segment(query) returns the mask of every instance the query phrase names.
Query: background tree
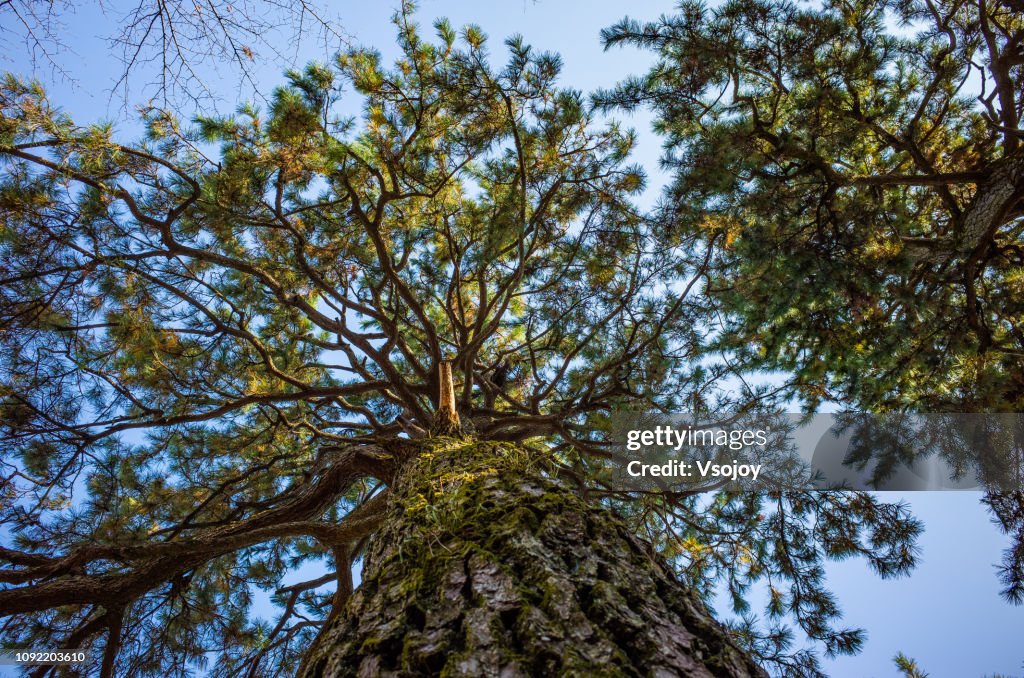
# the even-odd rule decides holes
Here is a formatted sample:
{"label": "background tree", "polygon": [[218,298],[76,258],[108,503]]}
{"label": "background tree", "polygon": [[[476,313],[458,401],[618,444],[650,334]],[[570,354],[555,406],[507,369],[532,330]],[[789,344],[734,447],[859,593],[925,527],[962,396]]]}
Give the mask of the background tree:
{"label": "background tree", "polygon": [[[1024,6],[1015,0],[831,1],[813,8],[782,1],[740,0],[714,8],[684,1],[676,14],[643,24],[627,19],[603,33],[606,47],[634,44],[655,51],[660,59],[650,71],[597,96],[605,108],[653,106],[674,178],[661,207],[667,241],[700,241],[709,254],[708,294],[724,320],[708,349],[727,352],[742,371],[779,370],[792,375],[787,392],[812,409],[829,400],[869,411],[1014,412],[1024,409],[1024,300],[1021,273],[1024,262],[1024,130]],[[1000,569],[1008,600],[1024,599],[1024,496],[1019,493],[988,496],[1001,527],[1015,539]]]}
{"label": "background tree", "polygon": [[[823,559],[861,556],[884,577],[911,569],[919,526],[904,509],[858,493],[624,493],[607,487],[607,414],[625,406],[714,413],[748,407],[770,393],[716,389],[725,369],[694,360],[709,322],[699,280],[710,272],[708,253],[672,245],[631,203],[645,176],[627,162],[634,134],[594,119],[579,92],[555,87],[560,61],[512,39],[505,68],[491,68],[482,32],[438,23],[435,43],[422,38],[407,10],[396,17],[402,57],[388,69],[373,50],[357,50],[291,75],[266,112],[244,106],[235,117],[199,119],[193,128],[156,108],[145,113],[149,137],[131,146],[116,143],[108,126],[78,127],[36,87],[8,77],[0,91],[2,294],[0,317],[3,499],[0,516],[13,544],[0,550],[4,641],[11,646],[96,648],[94,671],[103,675],[184,674],[215,651],[215,675],[292,673],[302,660],[310,674],[340,670],[552,671],[662,667],[695,675],[758,675],[734,642],[792,675],[815,673],[814,652],[794,644],[787,617],[831,653],[855,651],[862,633],[836,627],[840,610],[823,584]],[[699,603],[724,582],[740,612],[755,581],[771,588],[766,626],[750,617],[726,636]],[[360,120],[339,119],[331,112],[344,84],[366,100]],[[273,590],[281,616],[270,624],[250,616],[254,589]],[[287,584],[287,573],[318,560],[330,575]],[[678,572],[671,573],[637,536],[647,536]],[[352,565],[362,562],[362,584],[353,592]]]}
{"label": "background tree", "polygon": [[[97,3],[97,7],[61,0],[5,0],[0,3],[0,44],[11,50],[26,49],[37,72],[45,70],[74,82],[82,74],[69,64],[70,21],[99,11],[112,30],[105,36],[122,69],[110,88],[111,98],[120,97],[124,105],[139,94],[130,92],[132,84],[159,102],[184,101],[202,108],[216,102],[221,95],[209,81],[210,68],[258,95],[253,72],[261,64],[268,63],[283,69],[287,65],[294,65],[295,57],[282,45],[296,47],[301,43],[322,42],[325,55],[331,54],[348,40],[327,8],[309,0],[246,0],[230,2],[223,0],[144,0],[126,3]],[[97,54],[89,54],[89,67],[95,70]]]}
{"label": "background tree", "polygon": [[647,25],[627,20],[604,33],[606,47],[627,43],[655,49],[661,58],[650,72],[601,95],[603,105],[633,107],[650,103],[657,111],[675,180],[663,208],[674,229],[717,242],[708,289],[730,321],[717,343],[754,368],[780,368],[797,375],[794,392],[813,406],[831,397],[876,410],[915,408],[937,411],[1017,411],[1024,407],[1024,337],[1021,333],[1021,237],[1024,179],[1020,121],[1024,104],[1024,25],[1017,2],[887,2],[867,1],[826,3],[818,10],[784,2],[733,1],[713,10],[683,2],[678,13]]}

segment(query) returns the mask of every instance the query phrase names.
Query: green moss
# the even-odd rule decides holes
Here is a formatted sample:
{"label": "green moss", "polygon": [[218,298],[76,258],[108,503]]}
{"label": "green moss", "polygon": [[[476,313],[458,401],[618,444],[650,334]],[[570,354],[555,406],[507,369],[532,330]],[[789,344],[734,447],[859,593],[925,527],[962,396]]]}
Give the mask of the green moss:
{"label": "green moss", "polygon": [[728,641],[718,642],[721,633],[694,602],[627,534],[627,529],[608,509],[590,502],[544,471],[544,452],[508,444],[460,439],[409,441],[415,451],[393,479],[389,512],[367,555],[366,579],[355,595],[342,631],[354,639],[335,655],[344,675],[354,674],[368,657],[381,673],[411,675],[477,675],[511,668],[524,675],[607,676],[638,675],[647,671],[647,660],[657,661],[661,639],[655,630],[663,616],[678,616],[698,637],[709,636],[703,648],[718,676],[753,675],[732,670],[741,664]]}

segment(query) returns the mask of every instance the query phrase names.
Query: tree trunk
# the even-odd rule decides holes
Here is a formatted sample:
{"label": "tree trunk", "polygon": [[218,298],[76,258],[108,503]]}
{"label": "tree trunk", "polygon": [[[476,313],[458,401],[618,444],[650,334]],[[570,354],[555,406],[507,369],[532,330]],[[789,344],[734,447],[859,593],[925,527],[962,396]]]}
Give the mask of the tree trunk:
{"label": "tree trunk", "polygon": [[440,437],[449,436],[459,436],[462,431],[460,419],[456,409],[454,384],[451,361],[442,361],[439,365],[439,384],[438,405],[434,414],[434,420],[430,430],[432,436]]}
{"label": "tree trunk", "polygon": [[423,452],[397,474],[386,519],[367,552],[363,580],[346,607],[326,628],[305,663],[304,676],[450,675],[454,676],[621,675],[745,677],[766,675],[728,639],[697,598],[608,509],[582,499],[571,487],[540,472],[537,452],[512,444],[437,438],[423,442]]}

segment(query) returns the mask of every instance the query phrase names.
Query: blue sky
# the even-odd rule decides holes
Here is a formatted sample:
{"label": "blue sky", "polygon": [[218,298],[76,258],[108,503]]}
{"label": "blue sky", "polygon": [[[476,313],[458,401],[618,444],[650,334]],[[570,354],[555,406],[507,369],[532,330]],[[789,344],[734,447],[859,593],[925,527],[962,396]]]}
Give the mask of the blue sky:
{"label": "blue sky", "polygon": [[[891,660],[899,650],[916,659],[932,678],[982,677],[997,673],[1024,677],[1024,608],[1016,608],[1000,600],[994,566],[1006,544],[979,503],[977,492],[912,492],[903,496],[925,524],[920,567],[907,579],[883,581],[870,573],[861,559],[830,565],[829,582],[843,608],[847,624],[867,628],[868,638],[862,654],[825,662],[832,676],[862,678],[898,675]],[[601,51],[598,32],[628,14],[644,20],[672,10],[671,0],[622,2],[607,0],[511,0],[503,3],[462,0],[423,0],[419,20],[426,26],[437,16],[447,16],[456,27],[473,21],[489,34],[496,57],[503,52],[502,40],[517,32],[536,48],[559,52],[564,60],[563,83],[587,91],[612,84],[628,74],[644,71],[652,56],[636,50]],[[122,2],[106,2],[107,14],[94,7],[80,7],[66,20],[68,49],[59,56],[76,82],[58,79],[45,68],[38,73],[56,102],[81,123],[110,119],[130,140],[138,128],[124,117],[120,100],[109,95],[120,68],[104,39],[112,32],[111,22]],[[332,7],[356,42],[375,46],[387,57],[395,53],[390,17],[398,1],[340,1]],[[660,142],[650,131],[650,116],[641,113],[628,119],[641,135],[636,160],[648,168],[652,197],[663,179],[657,168]],[[31,64],[21,43],[8,41],[1,49],[0,68],[26,74]],[[218,108],[228,113],[239,96],[250,96],[232,81],[209,74],[213,88],[226,94]],[[282,80],[278,66],[258,67],[255,80],[267,92]],[[298,62],[326,57],[322,49],[311,43],[297,46]],[[9,29],[12,16],[0,10],[0,22]],[[140,102],[146,92],[138,88],[130,95]],[[348,102],[356,112],[358,101]]]}

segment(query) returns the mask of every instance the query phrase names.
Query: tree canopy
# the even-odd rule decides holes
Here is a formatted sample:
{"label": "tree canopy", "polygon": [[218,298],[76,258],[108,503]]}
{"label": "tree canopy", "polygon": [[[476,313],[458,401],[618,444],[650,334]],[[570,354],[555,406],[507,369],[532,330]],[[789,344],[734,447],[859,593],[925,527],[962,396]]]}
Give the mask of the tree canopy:
{"label": "tree canopy", "polygon": [[[723,322],[706,347],[729,355],[739,371],[784,373],[786,393],[813,410],[825,402],[870,412],[1017,412],[1024,406],[1024,291],[1022,287],[1024,215],[1024,11],[1018,0],[837,0],[810,7],[780,0],[736,0],[712,9],[696,2],[682,2],[677,12],[646,24],[628,18],[603,32],[604,46],[635,45],[654,51],[659,59],[650,71],[597,94],[596,101],[604,109],[653,107],[673,178],[658,211],[667,243],[694,239],[710,252],[706,295]],[[984,500],[1012,541],[998,569],[1008,601],[1024,601],[1024,494],[992,492]]]}
{"label": "tree canopy", "polygon": [[1024,111],[1024,14],[1017,0],[838,0],[811,7],[779,0],[736,0],[712,9],[695,2],[682,2],[678,12],[647,24],[627,19],[603,33],[606,47],[629,43],[655,51],[659,62],[649,71],[597,96],[604,106],[653,106],[675,178],[662,207],[671,228],[716,246],[707,291],[720,307],[727,326],[715,343],[752,369],[778,369],[795,375],[793,393],[813,407],[825,400],[852,403],[867,410],[1018,411],[1024,404],[1024,336],[1021,332],[1024,193],[1021,116]]}
{"label": "tree canopy", "polygon": [[[183,123],[164,109],[145,110],[146,139],[120,144],[109,125],[79,126],[49,101],[39,86],[8,76],[0,89],[2,178],[0,185],[0,391],[3,494],[0,517],[17,547],[0,549],[4,642],[18,646],[95,647],[101,675],[185,674],[209,652],[218,653],[214,675],[271,673],[292,666],[351,586],[351,566],[380,522],[386,487],[408,446],[436,423],[442,362],[452,366],[458,417],[477,439],[538,445],[584,491],[617,504],[708,600],[721,582],[746,620],[732,630],[760,659],[813,676],[817,659],[785,627],[788,618],[829,653],[856,651],[864,635],[838,626],[839,606],[824,586],[824,560],[861,556],[882,576],[904,575],[914,564],[918,523],[900,506],[861,492],[641,495],[611,491],[602,481],[608,412],[626,407],[719,412],[770,401],[770,391],[718,387],[729,366],[699,358],[715,322],[703,290],[723,250],[672,234],[632,204],[646,177],[628,160],[635,134],[596,115],[580,92],[556,86],[560,60],[510,38],[506,65],[492,66],[483,32],[437,22],[435,39],[424,38],[406,10],[395,17],[401,56],[390,68],[372,48],[347,51],[334,62],[291,73],[266,111],[247,105],[233,116]],[[272,623],[250,616],[255,589],[273,590],[281,617]],[[748,591],[756,582],[769,585],[770,599],[763,624],[749,613]],[[311,561],[322,561],[331,575],[286,586],[284,576]],[[361,96],[364,112],[353,120],[334,113],[340,96]]]}

